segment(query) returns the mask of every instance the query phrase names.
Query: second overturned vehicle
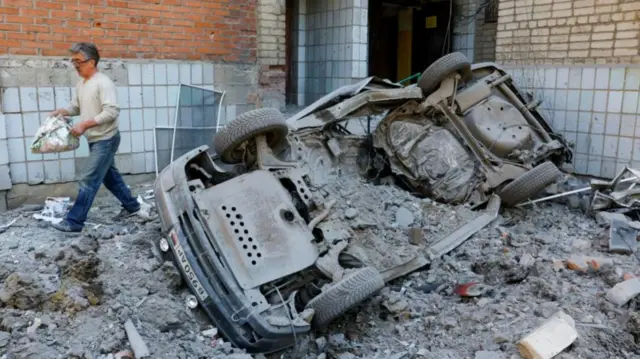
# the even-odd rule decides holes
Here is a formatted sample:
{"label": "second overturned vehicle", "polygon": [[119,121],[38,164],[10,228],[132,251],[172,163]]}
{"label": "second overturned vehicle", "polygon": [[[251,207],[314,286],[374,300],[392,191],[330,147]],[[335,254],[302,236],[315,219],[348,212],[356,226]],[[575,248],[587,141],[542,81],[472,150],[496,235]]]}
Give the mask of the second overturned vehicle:
{"label": "second overturned vehicle", "polygon": [[[495,64],[471,64],[461,53],[452,53],[438,60],[425,71],[417,85],[405,87],[372,77],[332,92],[287,121],[278,110],[265,108],[244,113],[215,135],[213,156],[207,145],[197,148],[179,158],[162,171],[155,183],[155,197],[165,235],[157,247],[174,261],[198,302],[224,337],[235,345],[253,353],[278,351],[293,345],[297,337],[315,328],[323,328],[331,321],[378,292],[389,280],[426,264],[422,257],[392,274],[379,271],[349,250],[353,245],[348,239],[326,240],[320,225],[335,202],[320,194],[317,173],[346,155],[345,144],[355,144],[366,172],[374,177],[384,173],[396,177],[401,185],[412,191],[450,203],[466,203],[476,206],[487,202],[494,192],[507,205],[514,205],[534,195],[560,176],[559,165],[571,161],[571,149],[562,136],[554,132],[530,98],[520,92],[509,75]],[[377,128],[355,136],[344,124],[350,119],[371,121],[371,116],[377,116]]]}
{"label": "second overturned vehicle", "polygon": [[473,206],[486,202],[488,193],[497,192],[505,205],[512,206],[536,194],[559,177],[561,173],[557,167],[572,160],[572,149],[562,135],[553,130],[538,107],[541,103],[519,90],[510,75],[495,63],[471,64],[463,54],[455,52],[438,59],[424,71],[416,86],[405,87],[371,78],[365,79],[361,83],[339,89],[319,100],[288,121],[298,135],[320,136],[327,140],[332,137],[344,135],[343,121],[378,114],[379,122],[372,134],[372,144],[383,157],[374,172],[379,173],[387,166],[409,189],[447,203],[467,203]]}

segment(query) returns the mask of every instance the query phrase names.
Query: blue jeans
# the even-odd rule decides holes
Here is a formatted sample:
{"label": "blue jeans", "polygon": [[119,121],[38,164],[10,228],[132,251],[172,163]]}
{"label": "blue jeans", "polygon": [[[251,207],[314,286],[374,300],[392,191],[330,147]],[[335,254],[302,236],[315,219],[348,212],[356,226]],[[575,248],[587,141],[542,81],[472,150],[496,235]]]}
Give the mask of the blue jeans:
{"label": "blue jeans", "polygon": [[114,164],[114,157],[118,149],[120,142],[120,132],[108,139],[91,143],[89,145],[90,155],[89,155],[85,170],[79,182],[79,191],[74,204],[65,219],[70,223],[73,228],[82,228],[98,191],[102,183],[120,202],[128,212],[133,213],[140,209],[140,205],[132,195],[129,189],[124,182],[122,177]]}

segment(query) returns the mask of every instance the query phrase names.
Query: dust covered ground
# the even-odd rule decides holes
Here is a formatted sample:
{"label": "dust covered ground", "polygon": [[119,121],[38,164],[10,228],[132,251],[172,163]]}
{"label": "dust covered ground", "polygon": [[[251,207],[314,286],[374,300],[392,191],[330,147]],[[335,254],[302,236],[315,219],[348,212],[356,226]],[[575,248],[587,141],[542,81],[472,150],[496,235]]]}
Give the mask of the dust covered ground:
{"label": "dust covered ground", "polygon": [[[576,320],[580,338],[558,358],[640,358],[634,336],[640,335],[640,321],[635,300],[628,307],[618,308],[604,299],[602,294],[621,280],[624,273],[637,273],[637,260],[634,256],[608,255],[606,248],[607,233],[581,212],[557,203],[546,203],[535,208],[503,211],[498,221],[428,268],[392,282],[381,293],[333,323],[327,332],[299,338],[297,347],[268,358],[419,358],[442,359],[469,358],[518,358],[515,342],[556,311],[562,309]],[[122,325],[130,317],[149,347],[153,358],[250,358],[227,343],[220,344],[200,334],[209,327],[203,314],[185,307],[184,300],[187,293],[175,269],[168,263],[160,265],[150,250],[151,242],[159,237],[160,223],[114,223],[110,220],[120,209],[113,197],[99,198],[91,213],[89,222],[102,225],[96,229],[91,225],[80,235],[61,234],[32,218],[28,208],[9,212],[0,216],[0,225],[18,219],[0,238],[0,358],[98,358],[130,348]],[[405,191],[391,186],[374,186],[354,177],[342,176],[333,193],[342,197],[328,220],[342,219],[353,232],[355,240],[370,240],[385,248],[389,243],[403,250],[422,251],[427,244],[442,237],[478,214],[469,210],[436,203],[428,199],[417,199]],[[604,264],[599,270],[575,271],[554,267],[554,261],[567,259],[578,254],[597,257]],[[453,292],[454,285],[472,281],[486,284],[490,290],[477,298],[462,298]],[[507,228],[514,239],[509,245],[495,228],[495,224]],[[422,228],[422,238],[409,234]],[[133,188],[139,194],[150,187]]]}
{"label": "dust covered ground", "polygon": [[[201,336],[200,332],[210,328],[205,320],[199,320],[199,313],[187,309],[185,303],[186,290],[176,269],[169,263],[162,264],[152,255],[151,243],[159,238],[160,225],[158,220],[144,224],[131,222],[115,223],[111,220],[121,208],[111,195],[97,199],[88,219],[90,223],[81,234],[63,234],[32,218],[32,206],[2,214],[0,218],[0,226],[17,219],[13,225],[0,235],[0,314],[0,357],[4,359],[16,358],[100,358],[103,354],[114,353],[129,349],[124,324],[127,319],[131,319],[151,350],[153,358],[205,358],[238,352],[226,344],[212,348],[212,340]],[[135,194],[144,192],[148,187],[133,188]],[[228,358],[247,358],[244,354]]]}

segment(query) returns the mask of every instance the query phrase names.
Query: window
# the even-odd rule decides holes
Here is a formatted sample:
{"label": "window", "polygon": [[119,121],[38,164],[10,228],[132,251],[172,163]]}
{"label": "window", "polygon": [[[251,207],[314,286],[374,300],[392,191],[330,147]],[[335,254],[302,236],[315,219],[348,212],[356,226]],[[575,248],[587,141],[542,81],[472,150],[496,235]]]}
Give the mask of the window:
{"label": "window", "polygon": [[485,7],[484,22],[487,23],[496,23],[498,20],[498,0],[487,0]]}

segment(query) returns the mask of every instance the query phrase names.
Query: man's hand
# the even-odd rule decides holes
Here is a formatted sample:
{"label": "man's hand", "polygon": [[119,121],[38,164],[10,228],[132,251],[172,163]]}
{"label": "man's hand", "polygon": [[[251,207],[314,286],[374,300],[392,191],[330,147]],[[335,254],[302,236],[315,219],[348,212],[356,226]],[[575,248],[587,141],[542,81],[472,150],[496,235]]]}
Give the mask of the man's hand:
{"label": "man's hand", "polygon": [[91,119],[90,120],[86,120],[78,123],[73,126],[71,132],[74,136],[78,137],[80,136],[89,129],[98,126],[98,124],[95,120]]}
{"label": "man's hand", "polygon": [[66,109],[57,109],[49,114],[49,117],[53,117],[64,116],[66,117],[70,115]]}
{"label": "man's hand", "polygon": [[86,124],[85,122],[79,122],[73,126],[70,133],[76,137],[80,137],[87,129]]}

